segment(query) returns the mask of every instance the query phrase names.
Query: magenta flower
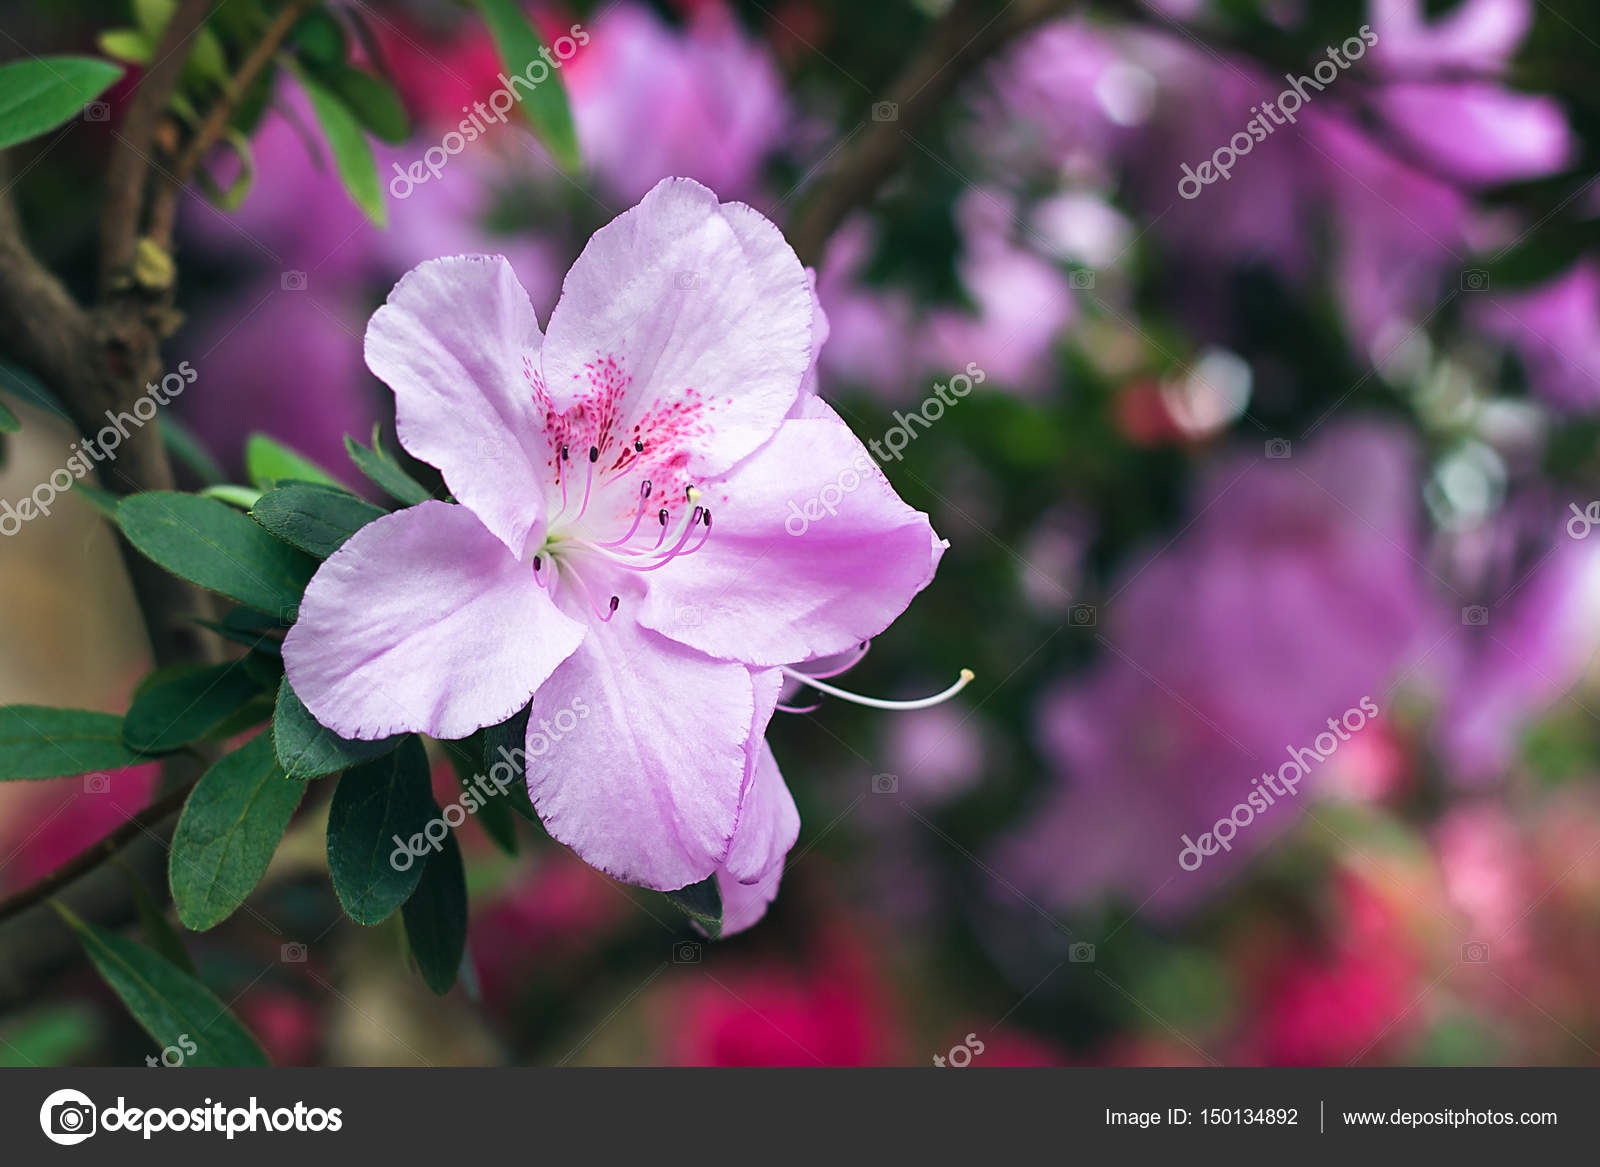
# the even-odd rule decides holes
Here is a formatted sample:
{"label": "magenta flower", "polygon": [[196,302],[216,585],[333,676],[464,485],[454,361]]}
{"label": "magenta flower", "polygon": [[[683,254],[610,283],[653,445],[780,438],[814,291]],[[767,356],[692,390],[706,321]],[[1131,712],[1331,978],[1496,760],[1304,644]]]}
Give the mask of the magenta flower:
{"label": "magenta flower", "polygon": [[[552,836],[616,879],[666,891],[719,875],[729,932],[755,921],[773,896],[799,817],[763,735],[790,664],[848,650],[884,629],[931,578],[943,547],[924,516],[902,502],[842,420],[804,388],[826,327],[804,269],[777,229],[755,211],[685,179],[669,179],[594,236],[569,273],[546,334],[503,257],[454,257],[422,264],[397,285],[366,331],[368,366],[395,391],[399,439],[412,454],[438,467],[459,505],[431,501],[372,522],[327,560],[310,585],[283,651],[290,683],[318,720],[343,736],[368,740],[407,730],[456,739],[530,707],[527,774],[530,795]],[[840,497],[797,536],[791,506]]]}

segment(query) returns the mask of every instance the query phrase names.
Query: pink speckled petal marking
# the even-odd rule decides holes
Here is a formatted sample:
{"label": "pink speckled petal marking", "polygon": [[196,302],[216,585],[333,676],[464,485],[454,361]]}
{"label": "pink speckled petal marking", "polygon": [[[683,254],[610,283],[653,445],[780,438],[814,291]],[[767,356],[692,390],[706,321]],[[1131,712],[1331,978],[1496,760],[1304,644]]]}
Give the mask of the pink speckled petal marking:
{"label": "pink speckled petal marking", "polygon": [[944,547],[925,517],[900,500],[867,450],[830,408],[814,397],[805,411],[812,416],[787,421],[773,440],[723,478],[702,485],[702,501],[715,517],[706,545],[659,574],[645,599],[640,622],[712,656],[759,665],[777,665],[842,652],[881,633],[931,579]]}
{"label": "pink speckled petal marking", "polygon": [[724,471],[769,438],[796,398],[811,359],[813,299],[807,274],[775,225],[742,204],[720,205],[712,191],[686,179],[668,179],[594,235],[567,277],[545,341],[543,367],[552,438],[583,448],[598,444],[607,456],[641,438],[647,449],[664,449],[681,458],[684,473],[698,478]]}

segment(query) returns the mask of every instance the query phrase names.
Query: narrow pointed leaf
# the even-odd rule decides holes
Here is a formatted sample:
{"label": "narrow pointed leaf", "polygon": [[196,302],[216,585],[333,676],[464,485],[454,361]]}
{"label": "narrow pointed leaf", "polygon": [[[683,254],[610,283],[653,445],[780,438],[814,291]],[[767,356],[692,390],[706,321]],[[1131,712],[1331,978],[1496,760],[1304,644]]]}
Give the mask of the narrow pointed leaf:
{"label": "narrow pointed leaf", "polygon": [[334,160],[335,168],[347,193],[368,218],[379,227],[385,226],[387,218],[382,188],[375,160],[361,124],[338,95],[303,70],[297,70],[298,77],[312,104],[313,110]]}
{"label": "narrow pointed leaf", "polygon": [[123,740],[134,749],[147,753],[169,751],[209,736],[261,690],[261,685],[239,661],[216,665],[184,669],[158,677],[138,692],[123,723]]}
{"label": "narrow pointed leaf", "polygon": [[0,706],[0,780],[52,778],[119,769],[151,760],[130,748],[123,740],[121,716],[106,713],[25,705]]}
{"label": "narrow pointed leaf", "polygon": [[336,480],[325,470],[309,459],[265,434],[255,433],[247,439],[245,449],[246,470],[252,482],[264,491],[281,481],[295,481],[321,483],[330,486],[338,486]]}
{"label": "narrow pointed leaf", "polygon": [[46,133],[73,118],[122,76],[123,70],[120,66],[91,57],[30,57],[0,66],[0,150]]}
{"label": "narrow pointed leaf", "polygon": [[530,66],[538,61],[545,77],[530,89],[518,88],[524,96],[520,104],[526,119],[560,166],[571,174],[580,168],[578,142],[569,104],[558,70],[549,66],[539,53],[545,47],[518,0],[474,0],[489,30],[508,75],[523,74],[526,83],[536,79],[526,76]]}
{"label": "narrow pointed leaf", "polygon": [[365,476],[392,497],[409,507],[433,498],[432,493],[414,479],[381,448],[378,431],[374,430],[372,448],[367,448],[346,434],[345,444],[352,461]]}
{"label": "narrow pointed leaf", "polygon": [[246,515],[221,501],[175,492],[148,492],[127,497],[118,506],[118,522],[127,538],[142,554],[172,573],[244,605],[292,621],[301,596],[317,566],[316,561],[272,536]]}
{"label": "narrow pointed leaf", "polygon": [[192,1054],[184,1044],[186,1066],[266,1066],[268,1060],[258,1043],[203,984],[150,949],[80,919],[57,902],[56,909],[77,934],[93,965],[156,1044],[157,1051],[186,1041],[194,1045]]}

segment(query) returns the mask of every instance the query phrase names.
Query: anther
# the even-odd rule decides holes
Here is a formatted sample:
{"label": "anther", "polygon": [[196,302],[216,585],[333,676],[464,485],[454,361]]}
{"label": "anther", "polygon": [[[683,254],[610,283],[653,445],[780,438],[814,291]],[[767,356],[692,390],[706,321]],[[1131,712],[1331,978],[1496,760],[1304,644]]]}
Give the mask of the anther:
{"label": "anther", "polygon": [[598,446],[591,446],[589,452],[589,461],[592,463],[597,462],[600,452]]}

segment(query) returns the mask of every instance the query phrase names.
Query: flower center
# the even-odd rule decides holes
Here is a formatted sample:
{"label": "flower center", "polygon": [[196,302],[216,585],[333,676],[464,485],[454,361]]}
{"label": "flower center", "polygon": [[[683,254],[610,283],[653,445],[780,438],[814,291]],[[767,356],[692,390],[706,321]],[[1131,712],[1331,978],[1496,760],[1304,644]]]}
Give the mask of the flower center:
{"label": "flower center", "polygon": [[561,505],[548,522],[545,542],[533,561],[534,574],[553,594],[568,581],[601,622],[609,622],[621,603],[620,595],[612,594],[604,607],[596,602],[583,576],[605,576],[617,569],[645,575],[703,547],[711,535],[712,515],[694,484],[685,484],[681,497],[667,497],[648,474],[652,465],[666,468],[668,480],[679,477],[679,458],[654,459],[647,456],[645,441],[636,437],[629,446],[613,458],[597,444],[575,459],[570,444],[562,444],[553,464]]}

